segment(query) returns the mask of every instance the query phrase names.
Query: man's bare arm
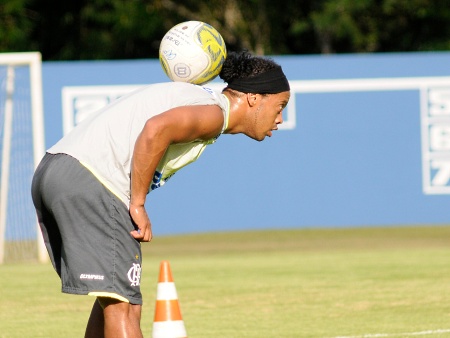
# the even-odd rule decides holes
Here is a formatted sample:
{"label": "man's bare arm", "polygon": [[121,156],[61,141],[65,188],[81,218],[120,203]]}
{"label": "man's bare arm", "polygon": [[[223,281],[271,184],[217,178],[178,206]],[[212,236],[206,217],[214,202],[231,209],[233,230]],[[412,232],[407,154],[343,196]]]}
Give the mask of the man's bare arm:
{"label": "man's bare arm", "polygon": [[135,144],[131,168],[131,189],[130,214],[140,231],[132,231],[133,237],[141,241],[150,241],[152,236],[151,231],[151,224],[144,206],[147,194],[157,166],[170,144],[185,143],[200,139],[205,140],[211,139],[219,134],[223,125],[223,114],[221,108],[212,104],[211,106],[188,106],[175,108],[153,117],[147,121]]}

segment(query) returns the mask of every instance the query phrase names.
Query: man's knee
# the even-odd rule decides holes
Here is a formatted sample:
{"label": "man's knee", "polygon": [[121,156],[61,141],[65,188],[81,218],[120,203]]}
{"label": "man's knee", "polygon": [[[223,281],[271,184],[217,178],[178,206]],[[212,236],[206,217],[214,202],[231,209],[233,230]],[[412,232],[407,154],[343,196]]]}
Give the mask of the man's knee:
{"label": "man's knee", "polygon": [[119,305],[119,307],[121,303],[124,304],[128,304],[117,299],[106,297],[98,297],[97,300],[101,307],[104,309],[108,306],[111,305]]}
{"label": "man's knee", "polygon": [[98,297],[98,302],[103,309],[104,321],[104,337],[131,337],[142,338],[143,336],[140,328],[141,310],[141,305],[136,305],[121,301],[116,299],[104,297]]}
{"label": "man's knee", "polygon": [[134,319],[139,321],[141,316],[141,305],[132,304],[118,300],[113,298],[103,297],[98,297],[97,299],[99,304],[103,309],[105,317],[109,314],[116,316],[120,314],[124,316],[130,317]]}

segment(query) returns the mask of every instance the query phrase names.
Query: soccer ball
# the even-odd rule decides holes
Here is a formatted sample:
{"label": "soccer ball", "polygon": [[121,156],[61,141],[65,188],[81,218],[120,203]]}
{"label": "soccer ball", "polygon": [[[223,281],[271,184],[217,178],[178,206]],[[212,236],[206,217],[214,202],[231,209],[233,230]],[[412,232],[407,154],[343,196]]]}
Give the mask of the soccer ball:
{"label": "soccer ball", "polygon": [[165,73],[172,81],[187,82],[201,85],[214,79],[220,72],[226,57],[226,46],[224,40],[217,30],[210,25],[206,23],[198,21],[188,21],[179,24],[170,29],[164,36],[160,44],[159,55],[160,62]]}

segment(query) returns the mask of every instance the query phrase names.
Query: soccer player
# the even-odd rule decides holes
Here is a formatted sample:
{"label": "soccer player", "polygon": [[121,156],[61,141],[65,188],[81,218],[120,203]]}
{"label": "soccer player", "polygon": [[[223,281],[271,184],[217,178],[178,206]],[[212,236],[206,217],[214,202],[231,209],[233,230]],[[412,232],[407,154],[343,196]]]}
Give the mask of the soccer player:
{"label": "soccer player", "polygon": [[140,243],[152,240],[152,226],[144,205],[149,192],[163,185],[176,171],[197,159],[208,144],[214,143],[221,134],[243,134],[261,142],[282,124],[282,112],[291,97],[289,84],[280,66],[270,59],[254,56],[247,52],[230,53],[224,63],[220,76],[228,85],[221,93],[193,84],[172,82],[145,86],[121,98],[87,118],[48,150],[34,174],[32,185],[32,195],[39,222],[52,263],[61,280],[63,293],[90,295],[96,297],[86,329],[85,337],[142,337],[140,326],[142,299],[140,288],[140,278],[142,258]]}

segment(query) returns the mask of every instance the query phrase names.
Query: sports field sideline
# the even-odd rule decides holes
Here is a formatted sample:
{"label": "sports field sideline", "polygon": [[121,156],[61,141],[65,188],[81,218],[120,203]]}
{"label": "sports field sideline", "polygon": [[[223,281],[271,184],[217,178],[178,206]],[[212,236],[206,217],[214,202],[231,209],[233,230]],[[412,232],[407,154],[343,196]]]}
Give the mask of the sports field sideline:
{"label": "sports field sideline", "polygon": [[[144,297],[142,328],[146,337],[151,337],[159,262],[169,259],[177,289],[184,322],[189,337],[323,337],[327,338],[414,337],[450,337],[450,226],[394,227],[393,228],[305,229],[201,234],[169,237],[156,237],[151,244],[143,244],[144,260],[141,285]],[[59,280],[49,264],[21,263],[0,266],[1,313],[0,337],[82,337],[93,298],[60,294]]]}

